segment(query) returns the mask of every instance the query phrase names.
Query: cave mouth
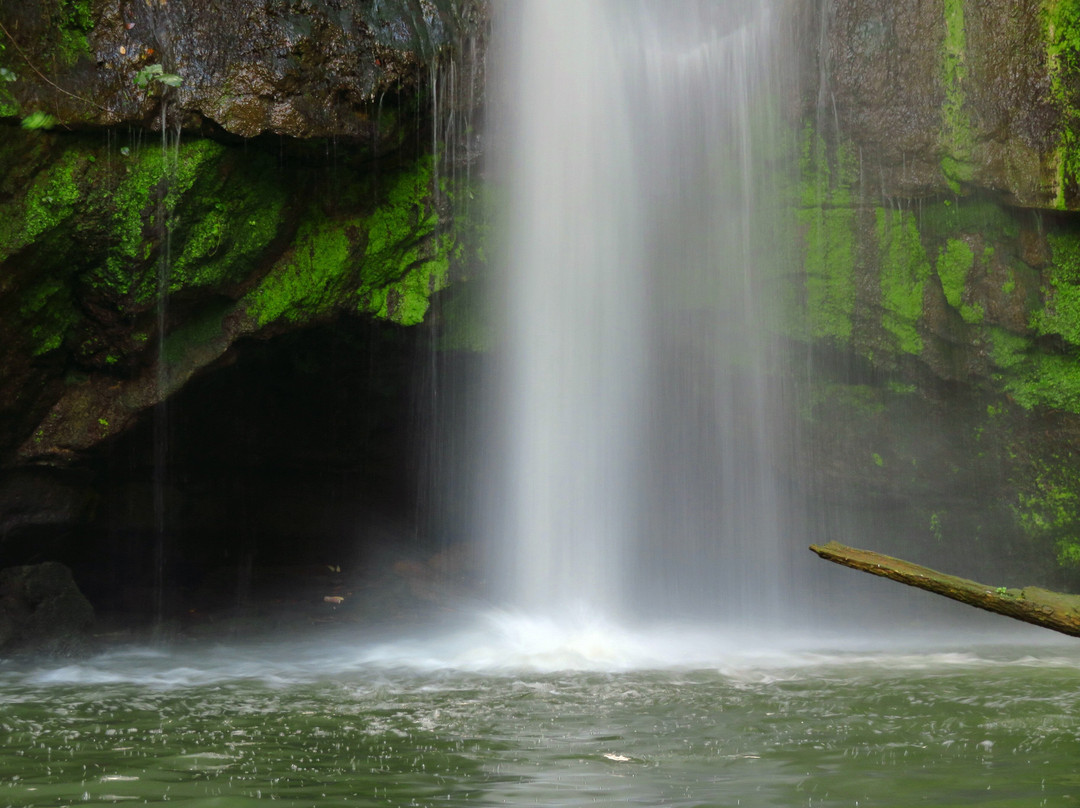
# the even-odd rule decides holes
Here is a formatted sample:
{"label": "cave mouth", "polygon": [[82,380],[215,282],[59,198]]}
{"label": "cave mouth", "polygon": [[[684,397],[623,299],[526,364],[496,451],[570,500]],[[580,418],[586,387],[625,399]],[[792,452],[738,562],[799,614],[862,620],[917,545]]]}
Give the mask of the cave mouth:
{"label": "cave mouth", "polygon": [[3,566],[55,559],[67,563],[98,614],[128,626],[166,622],[186,626],[236,617],[282,623],[400,616],[419,607],[410,570],[421,569],[452,540],[440,526],[437,470],[447,466],[443,448],[430,438],[452,429],[437,386],[459,373],[451,366],[465,360],[435,349],[436,332],[430,326],[404,327],[379,321],[345,318],[272,338],[239,341],[220,364],[196,378],[164,405],[144,414],[133,428],[89,452],[79,466],[65,473],[69,484],[87,488],[89,505],[80,519],[11,532],[2,545]]}

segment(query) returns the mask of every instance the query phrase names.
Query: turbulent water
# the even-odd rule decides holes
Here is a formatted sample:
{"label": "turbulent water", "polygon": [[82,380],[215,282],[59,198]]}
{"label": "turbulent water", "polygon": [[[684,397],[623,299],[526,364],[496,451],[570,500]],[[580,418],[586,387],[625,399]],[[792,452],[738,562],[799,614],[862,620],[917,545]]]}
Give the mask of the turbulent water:
{"label": "turbulent water", "polygon": [[46,668],[0,665],[0,805],[27,806],[163,801],[202,806],[241,805],[269,799],[295,806],[595,805],[746,806],[1030,806],[1075,804],[1080,795],[1080,706],[1075,698],[1080,656],[1074,644],[943,652],[775,651],[743,652],[715,645],[713,664],[632,669],[587,656],[589,645],[556,649],[539,661],[502,642],[498,664],[467,643],[429,642],[358,646],[350,636],[333,643],[118,651],[74,665]]}

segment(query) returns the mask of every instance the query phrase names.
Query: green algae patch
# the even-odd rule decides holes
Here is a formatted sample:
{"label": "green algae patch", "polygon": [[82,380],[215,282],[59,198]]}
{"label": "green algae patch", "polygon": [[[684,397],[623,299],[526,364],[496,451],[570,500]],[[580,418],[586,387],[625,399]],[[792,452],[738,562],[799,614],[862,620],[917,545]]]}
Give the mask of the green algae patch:
{"label": "green algae patch", "polygon": [[364,283],[359,292],[359,308],[403,325],[416,325],[424,319],[431,295],[447,286],[449,276],[450,252],[454,245],[454,237],[447,232],[430,239],[438,225],[438,216],[429,198],[432,168],[431,157],[418,162],[415,172],[404,173],[390,188],[383,202],[367,219],[367,241],[364,257]]}
{"label": "green algae patch", "polygon": [[358,227],[363,219],[332,219],[314,209],[301,224],[291,247],[262,280],[243,300],[247,311],[260,328],[280,319],[290,322],[310,321],[330,314],[336,307],[350,279],[358,270],[360,252],[347,236],[347,231]]}
{"label": "green algae patch", "polygon": [[968,77],[966,30],[964,14],[964,0],[944,0],[943,6],[945,29],[942,57],[942,82],[946,93],[942,108],[942,144],[945,151],[941,166],[946,181],[953,192],[959,192],[962,183],[970,182],[974,173],[972,162],[973,138],[970,119],[965,108],[966,102],[965,83]]}
{"label": "green algae patch", "polygon": [[1066,208],[1065,187],[1080,178],[1080,80],[1080,0],[1046,0],[1043,6],[1046,46],[1047,64],[1050,81],[1050,98],[1061,115],[1058,145],[1058,178],[1055,206],[1061,209]]}
{"label": "green algae patch", "polygon": [[124,161],[123,175],[107,195],[96,197],[95,202],[111,211],[112,242],[105,262],[87,277],[92,286],[109,292],[113,297],[129,299],[141,308],[151,304],[159,294],[158,272],[161,251],[165,246],[174,226],[173,219],[178,206],[199,175],[223,155],[225,147],[214,141],[200,139],[184,142],[172,147],[138,149],[120,158]]}
{"label": "green algae patch", "polygon": [[1075,355],[1034,353],[1027,356],[1025,360],[1007,380],[1005,386],[1006,390],[1017,403],[1026,409],[1042,407],[1076,413],[1080,413],[1080,361]]}
{"label": "green algae patch", "polygon": [[1017,526],[1030,541],[1050,543],[1055,548],[1058,562],[1063,566],[1080,566],[1080,474],[1077,463],[1079,458],[1069,451],[1041,457],[1027,470],[1025,483],[1019,487],[1013,511]]}
{"label": "green algae patch", "polygon": [[0,207],[0,261],[59,227],[71,218],[84,198],[88,169],[91,165],[86,154],[75,148],[64,151],[54,163],[36,174],[32,180],[23,200],[16,199]]}
{"label": "green algae patch", "polygon": [[1040,336],[1057,335],[1073,346],[1080,347],[1080,235],[1072,233],[1053,233],[1048,236],[1052,257],[1051,265],[1044,271],[1044,282],[1042,291],[1044,302],[1043,308],[1032,315],[1031,328]]}
{"label": "green algae patch", "polygon": [[856,170],[851,154],[841,148],[832,168],[826,156],[824,144],[808,125],[803,134],[800,162],[800,205],[797,214],[797,224],[803,240],[803,262],[806,303],[806,331],[811,339],[828,338],[839,344],[846,344],[851,341],[856,303],[856,262],[857,222],[850,189]]}
{"label": "green algae patch", "polygon": [[404,325],[414,325],[424,320],[432,294],[446,287],[449,281],[449,270],[456,240],[452,233],[441,231],[432,194],[432,158],[422,158],[413,166],[395,176],[377,197],[381,200],[373,209],[331,216],[315,203],[305,216],[290,247],[242,302],[259,329],[277,321],[302,322],[326,316],[336,310],[349,308],[366,313]]}
{"label": "green algae patch", "polygon": [[[984,312],[981,306],[964,302],[964,293],[967,286],[968,277],[976,262],[975,254],[970,245],[962,239],[949,239],[940,252],[935,266],[947,303],[960,314],[964,321],[970,324],[978,324],[984,320]],[[985,253],[980,260],[986,261],[987,257]]]}
{"label": "green algae patch", "polygon": [[879,246],[882,317],[882,326],[894,338],[897,349],[902,352],[916,355],[922,353],[923,343],[918,331],[918,324],[923,314],[925,285],[931,270],[913,215],[878,207],[875,213],[877,238]]}
{"label": "green algae patch", "polygon": [[26,324],[25,329],[30,336],[33,349],[33,355],[38,356],[61,347],[66,336],[72,327],[78,322],[80,315],[67,287],[58,277],[46,277],[19,297],[19,314]]}
{"label": "green algae patch", "polygon": [[203,171],[189,191],[189,205],[193,211],[176,222],[173,242],[175,255],[170,265],[168,289],[170,293],[201,288],[216,288],[243,280],[260,257],[277,238],[285,216],[287,197],[285,188],[273,166],[258,155],[252,155],[237,168],[230,163],[221,170]]}

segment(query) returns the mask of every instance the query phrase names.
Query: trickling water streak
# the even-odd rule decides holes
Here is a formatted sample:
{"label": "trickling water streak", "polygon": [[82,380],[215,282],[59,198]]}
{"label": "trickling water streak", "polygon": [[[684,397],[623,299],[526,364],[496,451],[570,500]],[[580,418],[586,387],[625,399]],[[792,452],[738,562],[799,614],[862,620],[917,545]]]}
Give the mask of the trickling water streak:
{"label": "trickling water streak", "polygon": [[155,532],[153,562],[153,614],[156,631],[163,628],[166,610],[165,601],[169,514],[166,499],[166,492],[169,486],[169,407],[165,397],[170,384],[166,342],[170,285],[171,281],[172,202],[171,197],[177,177],[181,131],[178,123],[170,139],[167,101],[163,97],[160,110],[162,175],[157,191],[156,218],[160,243],[156,287],[156,323],[158,339],[156,363],[156,383],[161,399],[153,411],[153,507]]}
{"label": "trickling water streak", "polygon": [[674,614],[721,607],[734,617],[767,613],[779,599],[784,504],[776,473],[784,437],[783,393],[769,320],[773,303],[765,292],[783,259],[775,218],[767,209],[780,153],[776,109],[780,96],[775,37],[768,3],[640,3],[623,0],[548,0],[513,4],[501,30],[512,58],[506,139],[509,197],[503,401],[506,441],[492,547],[503,600],[528,611],[554,613],[573,606],[600,613]]}

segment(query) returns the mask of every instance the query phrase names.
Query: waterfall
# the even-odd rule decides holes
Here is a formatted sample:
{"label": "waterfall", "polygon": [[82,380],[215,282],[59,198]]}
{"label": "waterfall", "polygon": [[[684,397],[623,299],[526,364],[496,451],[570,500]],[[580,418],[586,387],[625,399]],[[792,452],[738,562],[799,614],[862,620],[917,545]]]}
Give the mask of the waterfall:
{"label": "waterfall", "polygon": [[779,118],[784,92],[779,28],[769,2],[648,2],[644,0],[523,0],[506,7],[497,27],[506,81],[496,112],[503,192],[502,366],[496,386],[500,442],[487,503],[490,567],[499,600],[527,613],[558,616],[569,610],[619,619],[673,617],[716,610],[733,619],[776,615],[785,585],[786,506],[781,471],[790,436],[782,380],[783,358],[772,327],[784,301],[780,290],[791,237],[777,211],[790,149]]}

